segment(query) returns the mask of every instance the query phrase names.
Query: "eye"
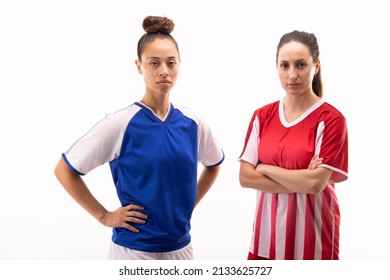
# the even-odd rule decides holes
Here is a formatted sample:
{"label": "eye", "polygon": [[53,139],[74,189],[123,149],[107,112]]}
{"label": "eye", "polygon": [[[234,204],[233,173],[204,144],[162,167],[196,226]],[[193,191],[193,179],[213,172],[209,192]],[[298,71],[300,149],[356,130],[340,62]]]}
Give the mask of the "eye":
{"label": "eye", "polygon": [[153,60],[149,62],[149,65],[153,67],[158,67],[160,64],[160,62],[156,60]]}
{"label": "eye", "polygon": [[287,69],[289,67],[288,63],[281,63],[280,66],[281,69]]}
{"label": "eye", "polygon": [[307,64],[303,62],[299,62],[297,65],[297,68],[302,69],[306,67],[307,65]]}
{"label": "eye", "polygon": [[176,66],[177,62],[174,60],[170,60],[172,61],[168,61],[168,66],[172,68],[175,66]]}

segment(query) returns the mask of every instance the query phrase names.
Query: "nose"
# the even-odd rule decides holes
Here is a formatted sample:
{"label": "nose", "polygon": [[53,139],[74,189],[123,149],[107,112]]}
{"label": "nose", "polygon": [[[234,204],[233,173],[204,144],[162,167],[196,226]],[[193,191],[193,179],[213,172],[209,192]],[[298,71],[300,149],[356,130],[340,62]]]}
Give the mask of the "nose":
{"label": "nose", "polygon": [[292,67],[289,72],[289,78],[292,79],[296,79],[297,77],[296,70]]}
{"label": "nose", "polygon": [[167,66],[163,64],[161,68],[160,76],[165,78],[166,77],[169,75],[168,67]]}

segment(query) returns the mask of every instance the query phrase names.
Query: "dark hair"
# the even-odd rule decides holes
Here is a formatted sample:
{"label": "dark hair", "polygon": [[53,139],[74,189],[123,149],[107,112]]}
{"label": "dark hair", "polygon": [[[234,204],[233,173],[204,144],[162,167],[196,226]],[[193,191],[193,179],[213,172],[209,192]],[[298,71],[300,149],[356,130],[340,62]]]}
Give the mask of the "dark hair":
{"label": "dark hair", "polygon": [[138,59],[141,60],[141,57],[146,45],[152,42],[156,39],[170,39],[175,45],[179,53],[178,44],[174,38],[170,34],[174,28],[174,22],[166,17],[154,16],[147,16],[143,21],[142,26],[146,33],[140,38],[138,42],[137,51]]}
{"label": "dark hair", "polygon": [[[276,58],[276,64],[278,60],[279,51],[282,46],[293,41],[301,43],[307,46],[309,50],[314,62],[318,62],[320,53],[318,43],[315,34],[296,30],[289,33],[284,34],[281,38],[277,47]],[[312,83],[312,88],[315,94],[319,97],[323,97],[323,88],[321,74],[321,66],[317,73],[314,77]]]}

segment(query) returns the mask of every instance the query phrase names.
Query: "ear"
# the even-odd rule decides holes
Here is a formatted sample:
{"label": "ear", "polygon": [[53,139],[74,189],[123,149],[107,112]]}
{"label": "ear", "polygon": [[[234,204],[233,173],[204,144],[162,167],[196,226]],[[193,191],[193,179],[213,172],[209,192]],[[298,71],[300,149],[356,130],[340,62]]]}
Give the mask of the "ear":
{"label": "ear", "polygon": [[138,58],[137,60],[136,58],[135,63],[139,74],[143,74],[142,69],[141,62]]}
{"label": "ear", "polygon": [[320,68],[320,60],[318,60],[315,65],[315,76],[317,74]]}

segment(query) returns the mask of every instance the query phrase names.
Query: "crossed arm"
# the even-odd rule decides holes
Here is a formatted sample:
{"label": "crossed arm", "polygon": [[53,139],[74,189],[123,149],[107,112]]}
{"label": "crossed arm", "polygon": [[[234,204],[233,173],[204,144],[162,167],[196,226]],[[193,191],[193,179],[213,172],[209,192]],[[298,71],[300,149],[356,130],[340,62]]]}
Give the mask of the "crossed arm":
{"label": "crossed arm", "polygon": [[240,183],[242,187],[250,188],[266,192],[277,193],[307,193],[318,194],[324,189],[332,173],[332,170],[317,166],[322,163],[322,159],[315,156],[312,159],[307,169],[291,170],[271,165],[260,163],[256,166],[253,165],[245,161],[241,161],[239,175]]}

